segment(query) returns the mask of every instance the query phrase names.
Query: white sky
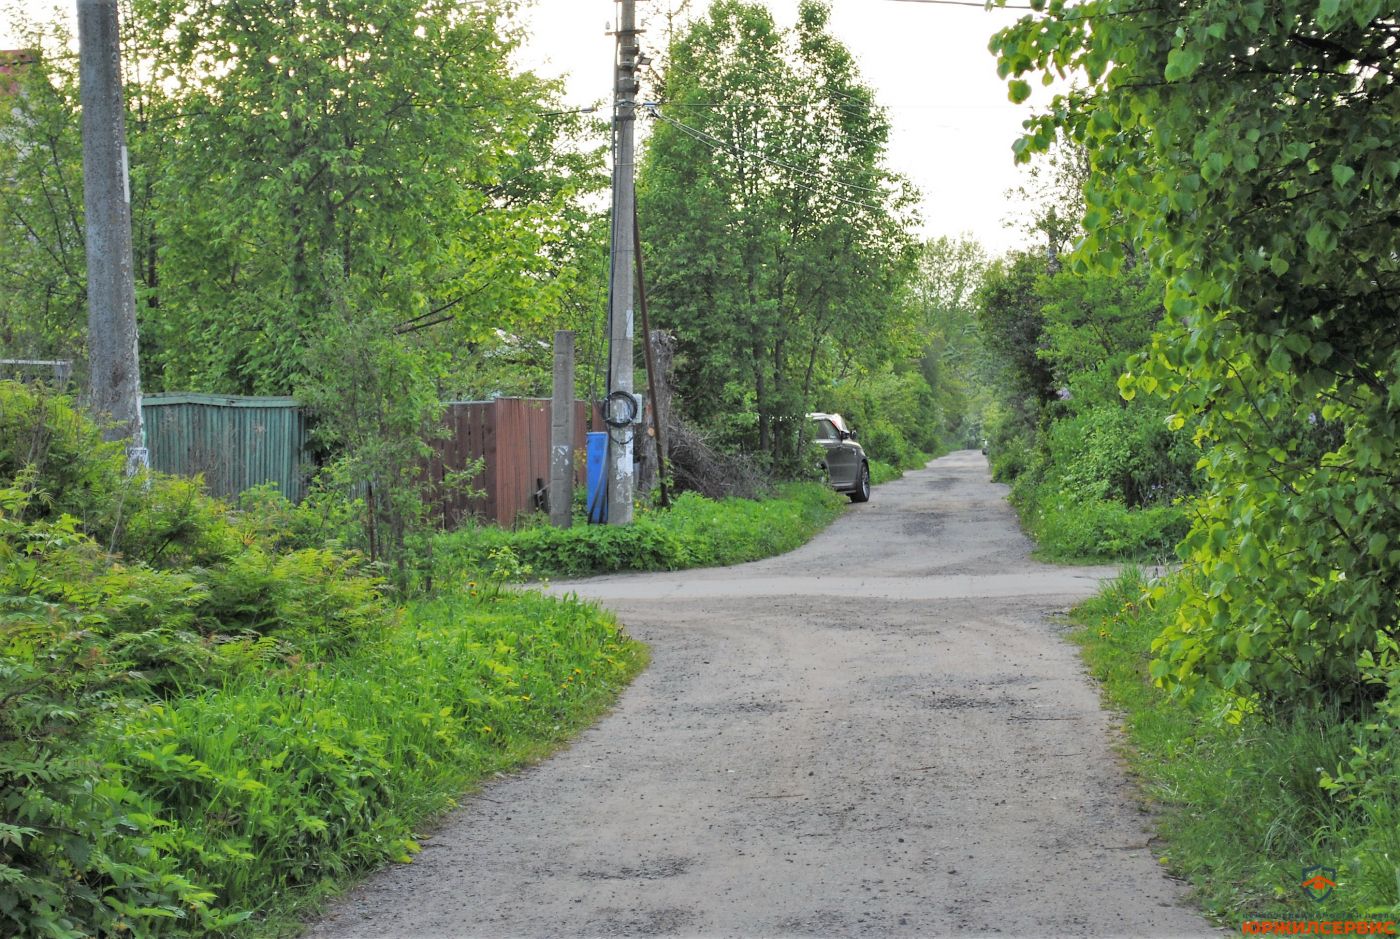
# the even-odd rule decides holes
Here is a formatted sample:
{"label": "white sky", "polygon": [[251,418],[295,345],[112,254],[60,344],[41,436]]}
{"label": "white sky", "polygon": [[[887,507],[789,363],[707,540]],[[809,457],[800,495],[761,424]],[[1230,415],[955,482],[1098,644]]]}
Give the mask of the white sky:
{"label": "white sky", "polygon": [[[1023,243],[1023,235],[1003,224],[1016,213],[1006,191],[1019,184],[1022,171],[1013,165],[1010,148],[1030,107],[1011,105],[986,45],[994,30],[1015,20],[1015,13],[891,0],[832,0],[831,31],[852,51],[878,102],[890,108],[893,128],[889,157],[892,168],[910,178],[922,192],[925,235],[971,234],[994,254]],[[543,74],[566,77],[568,101],[581,106],[610,99],[614,41],[603,29],[616,20],[614,0],[534,0],[523,15],[529,39],[520,64]],[[782,26],[794,23],[798,0],[764,0]],[[45,16],[55,9],[72,10],[76,4],[41,0],[17,0],[33,16]],[[650,14],[671,5],[675,0],[639,0],[639,13],[645,23]],[[654,53],[664,38],[658,28],[642,37],[643,49]],[[5,16],[0,12],[0,49],[14,45]],[[694,0],[693,6],[703,12],[707,0]]]}

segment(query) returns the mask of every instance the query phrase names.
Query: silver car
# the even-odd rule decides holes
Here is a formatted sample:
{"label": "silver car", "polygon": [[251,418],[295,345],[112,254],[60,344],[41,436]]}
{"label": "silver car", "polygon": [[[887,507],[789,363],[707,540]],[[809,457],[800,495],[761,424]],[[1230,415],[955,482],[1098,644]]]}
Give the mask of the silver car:
{"label": "silver car", "polygon": [[825,458],[823,466],[830,484],[833,488],[848,495],[852,502],[864,503],[869,501],[871,493],[870,469],[866,455],[862,447],[857,441],[855,432],[848,428],[840,413],[810,413],[807,417],[815,423],[815,440],[825,449]]}

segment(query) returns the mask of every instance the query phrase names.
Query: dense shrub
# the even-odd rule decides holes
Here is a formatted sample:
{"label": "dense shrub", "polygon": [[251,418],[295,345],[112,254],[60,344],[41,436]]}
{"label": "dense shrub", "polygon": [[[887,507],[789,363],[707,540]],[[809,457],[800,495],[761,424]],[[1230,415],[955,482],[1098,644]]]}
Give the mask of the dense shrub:
{"label": "dense shrub", "polygon": [[842,414],[849,426],[858,432],[860,441],[870,458],[901,466],[916,464],[920,453],[933,453],[941,447],[938,437],[939,417],[935,394],[922,373],[911,369],[848,380],[835,387],[825,408]]}
{"label": "dense shrub", "polygon": [[260,543],[258,530],[192,482],[153,475],[125,478],[121,448],[103,444],[97,431],[63,399],[5,382],[0,390],[0,644],[0,915],[1,931],[66,937],[133,930],[155,935],[166,918],[203,931],[223,928],[232,921],[216,910],[208,885],[171,857],[161,791],[129,787],[109,774],[93,743],[143,709],[161,709],[190,692],[232,681],[273,657],[345,651],[393,619],[361,558],[321,548],[281,552]]}
{"label": "dense shrub", "polygon": [[0,381],[0,480],[16,480],[22,476],[33,497],[28,509],[32,517],[55,518],[65,513],[81,519],[93,518],[99,507],[105,508],[122,481],[123,448],[103,442],[98,428],[78,415],[68,398],[44,395],[15,382]]}
{"label": "dense shrub", "polygon": [[1203,905],[1229,923],[1258,918],[1282,920],[1316,918],[1318,906],[1296,887],[1301,862],[1336,866],[1339,890],[1325,909],[1367,918],[1394,919],[1400,912],[1400,889],[1395,860],[1400,854],[1400,740],[1394,732],[1395,710],[1385,707],[1376,720],[1349,720],[1335,707],[1274,711],[1241,708],[1237,695],[1206,687],[1191,701],[1154,686],[1149,670],[1155,638],[1176,618],[1190,588],[1175,577],[1149,582],[1132,568],[1072,614],[1087,661],[1110,704],[1122,710],[1132,749],[1127,753],[1161,813],[1161,828],[1168,837],[1155,851],[1171,870],[1192,883]]}
{"label": "dense shrub", "polygon": [[1189,522],[1182,507],[1163,505],[1134,509],[1110,499],[1075,497],[1042,482],[1039,486],[1018,486],[1014,491],[1023,523],[1042,551],[1055,558],[1070,560],[1109,560],[1129,558],[1164,560],[1173,557],[1175,547],[1188,530]]}
{"label": "dense shrub", "polygon": [[492,527],[464,528],[437,538],[434,551],[439,575],[451,582],[478,572],[494,570],[500,563],[501,549],[509,549],[510,559],[540,575],[576,576],[615,570],[674,570],[688,567],[735,564],[773,555],[799,546],[834,518],[845,500],[819,483],[792,483],[780,487],[776,498],[762,500],[730,499],[715,501],[690,492],[681,494],[667,510],[648,508],[637,511],[633,524],[624,527],[577,524],[565,530],[538,524],[511,532]]}
{"label": "dense shrub", "polygon": [[1186,434],[1171,431],[1167,424],[1168,413],[1161,407],[1122,403],[1085,408],[1052,423],[1045,437],[1046,476],[1055,480],[1059,489],[1077,500],[1112,500],[1129,508],[1168,505],[1194,490],[1193,467],[1199,455]]}
{"label": "dense shrub", "polygon": [[220,688],[134,709],[97,728],[95,749],[110,782],[153,799],[150,814],[160,822],[132,840],[175,861],[174,867],[210,889],[221,909],[262,914],[315,890],[322,882],[417,853],[413,830],[427,816],[445,809],[472,782],[537,754],[597,714],[644,662],[644,649],[624,637],[613,620],[592,605],[512,592],[472,598],[465,591],[411,604],[404,622],[331,662],[319,665],[298,656],[277,656],[265,669],[225,682]]}

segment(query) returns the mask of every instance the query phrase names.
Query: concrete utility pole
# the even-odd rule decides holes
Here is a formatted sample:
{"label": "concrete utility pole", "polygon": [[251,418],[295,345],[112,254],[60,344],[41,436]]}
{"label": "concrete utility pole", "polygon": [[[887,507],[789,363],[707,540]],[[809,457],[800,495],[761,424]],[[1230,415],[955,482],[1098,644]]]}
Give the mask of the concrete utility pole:
{"label": "concrete utility pole", "polygon": [[549,491],[549,509],[550,521],[555,527],[566,528],[571,526],[574,476],[573,457],[574,430],[575,336],[574,331],[560,330],[555,332],[554,347],[553,390],[551,406],[551,437]]}
{"label": "concrete utility pole", "polygon": [[103,432],[109,440],[128,440],[128,471],[147,465],[141,413],[126,139],[125,134],[116,0],[77,0],[89,315],[88,345],[92,411],[102,422],[112,422]]}
{"label": "concrete utility pole", "polygon": [[[613,177],[609,369],[611,377],[609,392],[633,393],[634,250],[632,221],[634,209],[634,135],[639,51],[635,18],[635,0],[620,0],[620,14],[616,31],[616,61],[614,128],[616,139]],[[633,517],[634,468],[633,455],[633,428],[610,428],[608,483],[608,523],[618,525],[631,524]]]}

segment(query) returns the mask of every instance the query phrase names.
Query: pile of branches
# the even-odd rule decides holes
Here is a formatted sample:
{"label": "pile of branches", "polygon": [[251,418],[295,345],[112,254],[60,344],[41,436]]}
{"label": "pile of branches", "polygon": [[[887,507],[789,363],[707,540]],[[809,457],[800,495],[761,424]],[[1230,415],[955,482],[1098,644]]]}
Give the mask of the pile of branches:
{"label": "pile of branches", "polygon": [[733,497],[753,499],[761,498],[768,493],[768,479],[753,458],[747,455],[721,452],[711,446],[704,435],[677,417],[673,417],[667,424],[668,469],[678,489],[694,491],[712,500]]}
{"label": "pile of branches", "polygon": [[[656,329],[649,334],[653,363],[658,372],[656,384],[660,422],[664,429],[666,469],[675,486],[682,491],[693,491],[712,499],[734,497],[756,499],[768,493],[768,477],[750,456],[722,452],[713,447],[702,433],[685,422],[672,395],[674,360],[677,348],[676,336]],[[645,457],[654,467],[656,439],[650,436],[645,443]],[[642,489],[649,488],[644,480]]]}

